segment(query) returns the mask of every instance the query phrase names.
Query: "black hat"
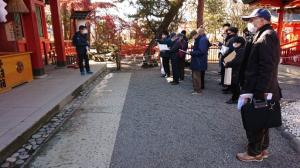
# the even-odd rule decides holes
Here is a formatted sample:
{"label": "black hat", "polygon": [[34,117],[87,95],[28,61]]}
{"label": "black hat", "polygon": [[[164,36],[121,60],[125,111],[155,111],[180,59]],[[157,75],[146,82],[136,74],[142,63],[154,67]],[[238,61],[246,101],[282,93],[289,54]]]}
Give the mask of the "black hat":
{"label": "black hat", "polygon": [[226,30],[229,31],[230,31],[236,34],[238,33],[238,28],[236,27],[230,27]]}
{"label": "black hat", "polygon": [[176,36],[176,32],[175,34],[174,32],[170,34],[170,38],[174,38],[172,37]]}
{"label": "black hat", "polygon": [[242,45],[243,46],[244,46],[246,42],[244,38],[242,37],[237,37],[233,39],[233,43],[238,43]]}
{"label": "black hat", "polygon": [[86,29],[86,26],[82,25],[80,25],[79,27],[79,31],[80,30]]}
{"label": "black hat", "polygon": [[178,32],[177,37],[184,37],[184,34],[180,33],[179,34]]}

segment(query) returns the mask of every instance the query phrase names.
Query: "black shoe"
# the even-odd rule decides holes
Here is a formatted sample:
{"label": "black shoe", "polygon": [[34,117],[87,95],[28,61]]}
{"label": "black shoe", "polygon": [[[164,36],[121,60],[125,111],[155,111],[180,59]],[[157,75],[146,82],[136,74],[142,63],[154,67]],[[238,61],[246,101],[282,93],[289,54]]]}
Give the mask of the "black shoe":
{"label": "black shoe", "polygon": [[231,90],[228,88],[222,89],[223,92],[226,92]]}
{"label": "black shoe", "polygon": [[180,83],[176,81],[173,81],[169,83],[172,85],[178,85]]}
{"label": "black shoe", "polygon": [[167,76],[165,75],[161,75],[162,78],[165,78]]}
{"label": "black shoe", "polygon": [[228,104],[237,104],[239,102],[237,100],[233,100],[231,99],[226,102]]}

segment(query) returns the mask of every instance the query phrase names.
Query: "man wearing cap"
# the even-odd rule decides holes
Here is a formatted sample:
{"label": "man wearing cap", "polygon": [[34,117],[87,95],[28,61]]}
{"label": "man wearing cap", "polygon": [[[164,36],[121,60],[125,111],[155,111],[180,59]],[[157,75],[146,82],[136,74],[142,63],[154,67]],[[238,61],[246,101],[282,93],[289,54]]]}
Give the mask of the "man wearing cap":
{"label": "man wearing cap", "polygon": [[[87,32],[86,26],[82,25],[80,26],[79,27],[79,31],[75,33],[75,34],[72,39],[73,44],[76,48],[77,53],[78,61],[79,66],[81,75],[85,75],[84,66],[86,70],[87,75],[88,74],[92,74],[94,72],[91,72],[89,64],[89,62],[88,53],[87,55],[89,45],[87,40],[87,36],[88,30]],[[83,65],[83,61],[85,62],[85,66]]]}
{"label": "man wearing cap", "polygon": [[[267,110],[268,111],[266,118],[265,126],[257,128],[247,128],[244,124],[248,140],[248,147],[246,153],[237,153],[237,158],[241,161],[261,161],[264,159],[268,158],[269,154],[267,150],[269,146],[269,128],[281,126],[281,115],[280,108],[281,90],[280,90],[277,77],[278,73],[278,66],[280,58],[280,43],[276,33],[271,26],[271,13],[266,9],[256,9],[248,16],[242,17],[244,20],[249,22],[248,24],[249,30],[256,29],[256,33],[251,44],[252,45],[248,56],[244,59],[246,67],[244,71],[240,72],[244,75],[244,80],[242,88],[242,93],[246,94],[247,93],[253,94],[253,99],[245,99],[250,103],[251,103],[254,110]],[[249,121],[249,118],[243,118],[243,122],[247,120]],[[262,108],[261,104],[265,105]],[[245,112],[252,112],[250,111],[244,111]],[[242,115],[243,113],[243,108],[242,109]],[[260,118],[266,116],[261,116]],[[257,121],[258,118],[254,120]]]}

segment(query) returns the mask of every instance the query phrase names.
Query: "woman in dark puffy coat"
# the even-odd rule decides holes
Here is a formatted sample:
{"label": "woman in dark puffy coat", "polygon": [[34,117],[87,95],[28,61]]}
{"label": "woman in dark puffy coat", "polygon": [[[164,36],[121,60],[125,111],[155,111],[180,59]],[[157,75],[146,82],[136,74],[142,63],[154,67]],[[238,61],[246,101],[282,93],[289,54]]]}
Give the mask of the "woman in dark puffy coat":
{"label": "woman in dark puffy coat", "polygon": [[232,92],[232,96],[230,100],[225,103],[232,104],[236,104],[238,100],[240,93],[240,83],[239,74],[240,70],[244,55],[245,47],[246,40],[242,37],[237,37],[236,39],[235,37],[233,44],[234,50],[236,53],[236,54],[235,58],[231,61],[227,63],[226,63],[225,67],[228,68],[232,68],[232,77],[231,84],[230,88]]}

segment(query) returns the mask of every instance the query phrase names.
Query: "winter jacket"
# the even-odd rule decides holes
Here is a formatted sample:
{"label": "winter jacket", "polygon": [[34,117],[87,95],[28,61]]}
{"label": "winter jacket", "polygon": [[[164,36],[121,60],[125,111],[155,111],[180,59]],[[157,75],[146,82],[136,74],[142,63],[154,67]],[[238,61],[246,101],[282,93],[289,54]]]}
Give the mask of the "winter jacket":
{"label": "winter jacket", "polygon": [[72,39],[72,42],[73,44],[76,48],[76,50],[79,55],[86,54],[87,52],[87,47],[89,46],[86,35],[82,35],[80,32],[76,32]]}
{"label": "winter jacket", "polygon": [[273,93],[273,101],[279,101],[282,96],[278,81],[278,66],[280,59],[280,45],[279,40],[276,33],[269,23],[258,30],[257,34],[255,35],[250,47],[250,51],[249,55],[247,59],[245,59],[246,63],[246,69],[242,72],[244,76],[244,80],[242,89],[244,93],[254,93],[254,97],[257,99],[264,99],[264,93]]}
{"label": "winter jacket", "polygon": [[236,55],[234,59],[226,64],[227,67],[231,67],[232,69],[232,79],[231,83],[234,84],[239,84],[239,74],[240,70],[244,55],[245,47],[243,46],[240,47],[235,49]]}
{"label": "winter jacket", "polygon": [[197,71],[203,71],[207,70],[208,64],[208,52],[210,45],[210,43],[206,35],[200,35],[202,36],[198,36],[195,40],[192,53],[191,54],[191,66],[190,66],[192,70]]}

